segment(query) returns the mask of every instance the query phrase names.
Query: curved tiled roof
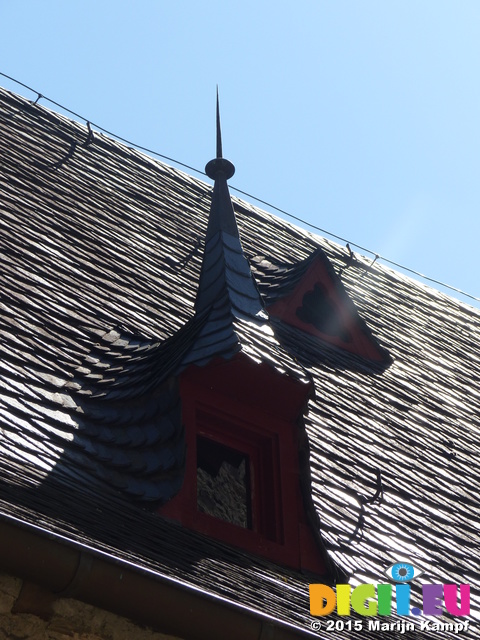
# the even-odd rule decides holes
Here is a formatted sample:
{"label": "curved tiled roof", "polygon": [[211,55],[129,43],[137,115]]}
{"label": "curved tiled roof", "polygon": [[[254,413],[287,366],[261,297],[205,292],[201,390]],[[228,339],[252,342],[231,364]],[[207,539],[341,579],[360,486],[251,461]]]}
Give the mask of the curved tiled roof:
{"label": "curved tiled roof", "polygon": [[[87,128],[2,90],[0,94],[0,231],[2,259],[0,302],[0,417],[2,432],[0,443],[1,502],[3,515],[34,523],[41,517],[45,529],[108,552],[238,603],[308,632],[308,578],[231,550],[144,512],[142,531],[137,526],[139,508],[117,495],[102,499],[102,488],[112,480],[135,498],[140,479],[173,493],[183,454],[177,418],[177,390],[172,375],[209,320],[194,312],[210,204],[210,186],[97,133],[89,140]],[[472,612],[478,612],[480,544],[480,389],[480,311],[358,255],[354,261],[346,249],[292,225],[237,199],[233,200],[240,236],[262,293],[285,266],[292,268],[321,248],[371,332],[392,357],[390,366],[380,369],[295,328],[272,324],[276,333],[262,332],[250,318],[233,318],[244,351],[282,370],[308,371],[317,391],[306,416],[313,495],[323,539],[333,560],[357,582],[382,582],[386,566],[406,557],[424,571],[424,581],[472,584]],[[106,463],[108,479],[90,468],[89,450],[95,445],[94,456]],[[90,516],[92,496],[106,516],[100,521]],[[156,383],[163,390],[152,400],[150,391]],[[70,492],[78,496],[73,509]]]}

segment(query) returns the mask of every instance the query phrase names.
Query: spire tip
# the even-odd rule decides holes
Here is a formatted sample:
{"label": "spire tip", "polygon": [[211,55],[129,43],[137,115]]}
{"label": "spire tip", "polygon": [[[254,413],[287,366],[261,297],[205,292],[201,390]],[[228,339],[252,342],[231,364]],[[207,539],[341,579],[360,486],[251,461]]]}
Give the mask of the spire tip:
{"label": "spire tip", "polygon": [[221,127],[220,122],[219,95],[218,86],[217,84],[216,97],[216,158],[207,163],[205,170],[207,176],[214,180],[221,171],[227,180],[234,175],[235,169],[234,165],[229,161],[223,158],[222,147]]}
{"label": "spire tip", "polygon": [[216,158],[223,158],[222,151],[222,146],[221,131],[220,118],[219,101],[219,97],[218,86],[217,84],[216,101],[216,152],[217,150]]}

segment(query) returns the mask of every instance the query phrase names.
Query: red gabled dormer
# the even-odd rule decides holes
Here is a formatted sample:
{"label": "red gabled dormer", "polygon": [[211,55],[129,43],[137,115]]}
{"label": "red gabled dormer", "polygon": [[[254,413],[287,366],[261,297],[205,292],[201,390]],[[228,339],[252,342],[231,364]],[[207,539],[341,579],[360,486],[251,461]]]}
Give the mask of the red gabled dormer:
{"label": "red gabled dormer", "polygon": [[269,316],[318,339],[320,343],[345,351],[375,363],[383,365],[390,363],[389,354],[378,342],[360,315],[327,257],[321,249],[317,249],[303,261],[293,265],[283,265],[268,270],[267,284],[262,287]]}

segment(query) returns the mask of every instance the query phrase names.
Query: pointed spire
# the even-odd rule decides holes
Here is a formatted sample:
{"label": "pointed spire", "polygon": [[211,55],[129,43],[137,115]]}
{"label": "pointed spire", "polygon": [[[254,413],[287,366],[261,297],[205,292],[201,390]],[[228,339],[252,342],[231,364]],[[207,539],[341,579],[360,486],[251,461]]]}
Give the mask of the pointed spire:
{"label": "pointed spire", "polygon": [[228,187],[227,181],[235,172],[234,165],[223,157],[218,92],[217,87],[216,120],[216,143],[217,157],[206,164],[205,172],[214,181],[214,185],[205,243],[205,247],[198,291],[195,305],[196,311],[200,312],[214,305],[224,304],[232,313],[256,318],[259,313],[263,313],[263,305],[241,245],[233,207]]}
{"label": "pointed spire", "polygon": [[235,167],[231,162],[223,158],[222,149],[222,143],[220,119],[218,86],[217,88],[216,111],[216,143],[217,157],[206,164],[205,172],[211,179],[216,180],[218,174],[223,173],[226,181],[233,176],[235,172]]}
{"label": "pointed spire", "polygon": [[238,231],[227,183],[227,180],[233,176],[235,172],[235,167],[231,162],[223,157],[219,105],[218,86],[217,88],[216,115],[216,143],[217,157],[206,164],[205,171],[207,176],[214,180],[214,188],[211,207],[206,239],[207,241],[216,233],[220,230],[225,231],[238,238]]}

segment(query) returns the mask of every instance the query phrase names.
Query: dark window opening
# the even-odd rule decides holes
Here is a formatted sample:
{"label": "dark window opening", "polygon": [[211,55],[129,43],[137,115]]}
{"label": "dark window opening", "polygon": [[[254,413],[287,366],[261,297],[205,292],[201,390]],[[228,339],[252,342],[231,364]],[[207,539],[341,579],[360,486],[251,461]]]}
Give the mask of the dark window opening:
{"label": "dark window opening", "polygon": [[313,325],[317,330],[327,335],[338,338],[346,343],[352,342],[352,337],[338,313],[335,303],[329,298],[327,289],[320,283],[315,283],[313,291],[309,291],[304,294],[301,307],[297,308],[296,313],[297,317],[304,323]]}
{"label": "dark window opening", "polygon": [[249,455],[200,436],[197,439],[197,508],[201,512],[246,529],[252,529],[250,467]]}

